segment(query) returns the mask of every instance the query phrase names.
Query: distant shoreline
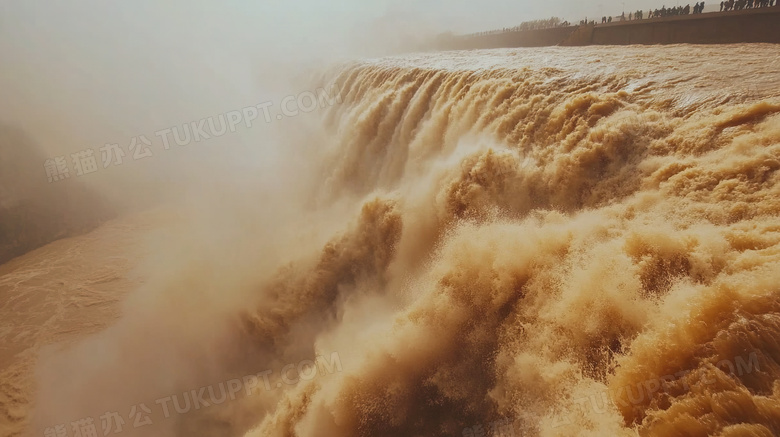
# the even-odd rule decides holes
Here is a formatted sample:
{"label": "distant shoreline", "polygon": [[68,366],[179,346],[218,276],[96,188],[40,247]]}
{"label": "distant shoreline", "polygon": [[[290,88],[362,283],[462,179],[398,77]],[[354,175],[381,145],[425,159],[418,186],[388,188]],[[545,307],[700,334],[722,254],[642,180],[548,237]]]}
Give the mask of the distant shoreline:
{"label": "distant shoreline", "polygon": [[585,24],[534,30],[522,30],[474,35],[440,37],[435,44],[438,50],[456,50],[525,47],[607,45],[651,44],[679,44],[683,43],[700,44],[769,43],[780,43],[780,6],[723,12],[719,12],[661,17],[637,20],[615,21],[608,23]]}

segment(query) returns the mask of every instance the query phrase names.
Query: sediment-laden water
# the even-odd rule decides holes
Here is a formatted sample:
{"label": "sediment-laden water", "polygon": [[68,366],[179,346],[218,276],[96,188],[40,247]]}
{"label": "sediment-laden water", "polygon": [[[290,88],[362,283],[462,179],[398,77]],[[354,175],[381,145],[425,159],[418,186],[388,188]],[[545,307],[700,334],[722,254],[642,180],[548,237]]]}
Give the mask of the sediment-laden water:
{"label": "sediment-laden water", "polygon": [[[247,200],[238,213],[222,203],[196,229],[216,227],[205,243],[188,237],[196,226],[182,228],[159,261],[139,270],[144,282],[128,294],[122,316],[100,333],[49,353],[13,374],[4,387],[35,379],[35,390],[1,398],[13,429],[34,429],[38,436],[53,425],[94,417],[145,402],[155,423],[144,429],[125,424],[127,435],[228,436],[613,436],[780,436],[780,53],[775,45],[685,46],[557,48],[436,53],[359,61],[321,74],[315,84],[340,89],[340,102],[323,111],[316,126],[288,123],[289,172],[262,196]],[[16,260],[0,278],[2,287],[26,287],[44,250]],[[106,237],[91,244],[111,246],[116,227],[91,234]],[[129,217],[126,232],[140,232]],[[242,384],[230,397],[230,393],[231,379]],[[125,277],[124,263],[113,274]],[[308,370],[325,362],[313,377]]]}

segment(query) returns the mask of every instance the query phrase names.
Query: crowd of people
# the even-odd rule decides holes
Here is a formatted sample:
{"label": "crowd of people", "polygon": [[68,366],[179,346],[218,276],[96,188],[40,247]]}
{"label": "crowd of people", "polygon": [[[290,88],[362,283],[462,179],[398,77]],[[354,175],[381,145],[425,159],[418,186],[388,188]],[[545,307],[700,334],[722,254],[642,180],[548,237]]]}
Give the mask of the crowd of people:
{"label": "crowd of people", "polygon": [[[727,1],[721,1],[720,6],[720,11],[724,11],[739,10],[756,8],[765,7],[771,7],[775,6],[775,0],[729,0]],[[777,5],[780,5],[780,0],[779,0]]]}
{"label": "crowd of people", "polygon": [[[692,7],[689,5],[666,8],[664,5],[661,9],[649,10],[645,18],[645,12],[641,10],[628,14],[628,16],[624,13],[617,17],[618,21],[633,20],[637,20],[664,17],[694,14],[700,14],[704,11],[705,1],[698,2]],[[720,11],[742,10],[747,9],[765,7],[773,7],[776,3],[780,6],[780,0],[727,0],[720,2]],[[606,17],[602,17],[601,23],[612,23],[613,17]],[[583,20],[582,24],[587,24],[587,21]]]}
{"label": "crowd of people", "polygon": [[[627,14],[623,13],[619,16],[613,17],[617,21],[630,21],[655,18],[697,14],[701,14],[705,6],[705,1],[695,3],[693,7],[689,4],[685,6],[668,7],[646,11],[640,10]],[[563,21],[556,16],[548,19],[536,20],[524,22],[518,26],[476,33],[464,36],[479,36],[518,31],[546,29],[550,28],[571,26],[571,22]],[[720,2],[720,12],[766,7],[780,6],[780,0],[726,0]],[[613,16],[604,16],[601,20],[602,24],[612,23]],[[591,21],[586,19],[580,21],[579,25],[596,24],[595,20]]]}
{"label": "crowd of people", "polygon": [[[661,9],[649,10],[646,18],[644,11],[642,10],[627,14],[628,16],[624,13],[617,17],[619,21],[629,21],[663,17],[677,16],[702,13],[704,8],[705,2],[697,2],[692,8],[690,5],[667,8],[664,5]],[[602,17],[602,23],[612,23],[612,17]]]}

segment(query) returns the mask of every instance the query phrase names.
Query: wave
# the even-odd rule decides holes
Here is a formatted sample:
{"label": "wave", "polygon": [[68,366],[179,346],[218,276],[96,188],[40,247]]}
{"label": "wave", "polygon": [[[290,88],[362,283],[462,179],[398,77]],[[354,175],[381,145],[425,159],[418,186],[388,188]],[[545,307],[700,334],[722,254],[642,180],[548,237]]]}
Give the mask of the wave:
{"label": "wave", "polygon": [[[778,320],[780,237],[778,174],[780,167],[780,105],[771,95],[733,96],[726,102],[716,89],[692,103],[693,85],[682,77],[670,91],[670,81],[640,84],[628,74],[584,74],[555,67],[487,70],[418,67],[383,61],[353,65],[337,73],[332,81],[341,91],[344,104],[333,108],[324,119],[337,139],[324,173],[327,197],[370,198],[356,224],[323,250],[316,267],[297,272],[282,301],[296,297],[289,313],[299,322],[306,307],[330,315],[308,342],[349,344],[354,360],[337,382],[309,384],[285,395],[251,435],[476,435],[480,426],[495,436],[512,429],[520,435],[776,435],[780,430]],[[359,303],[371,294],[393,303],[386,329],[363,338],[347,320],[366,309]],[[247,315],[254,325],[266,325],[271,318],[262,310]],[[253,331],[258,339],[279,339],[280,331]],[[384,212],[379,224],[372,213],[379,204]]]}

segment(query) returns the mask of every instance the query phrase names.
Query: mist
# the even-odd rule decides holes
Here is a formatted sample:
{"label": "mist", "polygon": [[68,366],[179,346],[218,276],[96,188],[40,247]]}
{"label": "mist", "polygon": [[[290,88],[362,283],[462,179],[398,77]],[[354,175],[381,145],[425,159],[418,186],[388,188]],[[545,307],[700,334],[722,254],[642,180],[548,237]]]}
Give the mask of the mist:
{"label": "mist", "polygon": [[[27,425],[37,435],[58,424],[115,411],[121,412],[141,402],[157,410],[154,400],[213,383],[239,378],[317,356],[311,341],[324,322],[314,322],[285,345],[260,345],[247,327],[247,314],[268,305],[266,292],[279,267],[294,261],[307,267],[315,250],[343,228],[343,216],[356,210],[352,202],[329,204],[317,196],[321,163],[300,158],[326,155],[335,146],[318,127],[324,112],[341,102],[338,88],[323,88],[322,73],[354,58],[394,53],[420,43],[432,30],[376,26],[385,12],[383,7],[354,1],[329,3],[308,2],[291,5],[241,2],[210,4],[140,2],[129,6],[90,1],[72,5],[43,3],[3,4],[1,98],[0,118],[8,127],[2,146],[5,219],[10,236],[34,234],[36,239],[9,244],[7,259],[54,240],[138,216],[155,223],[155,231],[140,242],[147,257],[128,274],[144,280],[119,304],[118,319],[107,329],[74,344],[44,339],[35,370],[35,406]],[[212,435],[220,429],[239,434],[256,425],[264,406],[268,409],[281,394],[268,392],[247,402],[234,402],[222,409],[232,412],[227,423],[213,410],[171,418],[155,416],[154,429],[126,430],[125,435]],[[292,107],[299,103],[301,94],[316,96],[318,105],[314,112],[281,106],[286,96],[293,96]],[[52,178],[46,163],[61,156],[71,171],[67,179]],[[91,149],[97,170],[83,172],[73,154]],[[103,146],[116,143],[125,156],[108,155]],[[205,120],[205,138],[196,141],[195,125]],[[243,387],[230,398],[246,398],[251,390]],[[59,219],[72,216],[73,226]]]}
{"label": "mist", "polygon": [[[364,35],[356,42],[352,37],[358,24],[372,18],[372,9],[355,2],[325,6],[317,2],[287,7],[271,4],[231,3],[194,5],[182,2],[162,5],[147,1],[130,5],[113,5],[103,2],[85,2],[73,5],[31,3],[5,3],[0,52],[3,60],[1,120],[26,132],[36,142],[45,158],[68,155],[114,142],[126,148],[132,138],[143,134],[154,143],[154,157],[93,173],[79,180],[110,197],[113,202],[124,203],[129,199],[156,197],[169,186],[183,186],[210,174],[218,180],[219,165],[262,164],[269,145],[265,123],[188,147],[184,153],[161,149],[161,140],[154,132],[264,102],[277,102],[285,95],[302,93],[310,88],[308,73],[352,54],[369,51],[384,53],[382,39]],[[41,176],[47,178],[41,161]],[[307,14],[297,12],[301,5]]]}
{"label": "mist", "polygon": [[[694,52],[683,46],[664,49],[663,62],[648,63],[644,48],[554,48],[441,53],[425,52],[427,42],[440,33],[485,30],[556,15],[571,21],[598,13],[582,3],[395,1],[365,3],[351,0],[331,2],[113,3],[92,1],[75,4],[3,3],[0,20],[0,234],[0,285],[28,331],[0,330],[9,342],[1,401],[0,434],[39,435],[92,418],[100,434],[111,411],[124,418],[123,436],[466,435],[469,428],[510,418],[525,435],[632,435],[636,430],[664,433],[661,423],[677,423],[682,431],[706,422],[706,433],[728,429],[767,436],[778,413],[776,323],[778,264],[777,201],[780,137],[777,69],[762,61],[776,55],[775,47],[759,45],[737,52],[718,45]],[[657,390],[627,404],[618,388],[685,371],[669,392]],[[698,65],[728,54],[737,60],[717,68],[719,77],[735,77],[725,85],[702,76]],[[727,374],[722,363],[740,358],[760,373]],[[595,394],[611,398],[603,407],[581,410],[577,401]],[[144,406],[153,424],[138,423]]]}

